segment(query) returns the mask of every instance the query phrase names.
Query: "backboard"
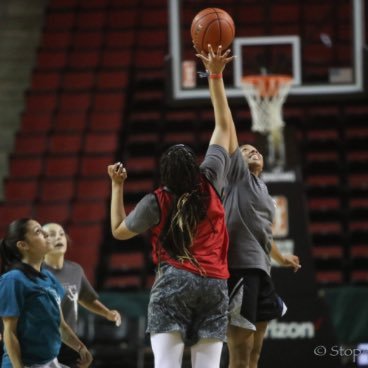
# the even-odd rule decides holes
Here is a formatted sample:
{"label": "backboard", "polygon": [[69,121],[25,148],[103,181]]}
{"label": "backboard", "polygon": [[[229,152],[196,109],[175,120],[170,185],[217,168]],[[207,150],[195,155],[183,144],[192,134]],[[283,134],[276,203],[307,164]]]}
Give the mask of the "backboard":
{"label": "backboard", "polygon": [[308,96],[331,95],[352,95],[364,92],[363,56],[365,44],[364,0],[356,0],[277,0],[269,1],[247,0],[198,1],[192,0],[169,0],[171,88],[174,100],[209,98],[207,81],[198,77],[197,71],[203,70],[202,64],[195,56],[190,37],[190,24],[197,12],[207,7],[218,7],[224,9],[233,17],[236,28],[236,37],[232,46],[233,54],[237,56],[233,63],[226,68],[225,79],[228,97],[243,97],[241,79],[246,75],[269,74],[278,74],[291,75],[293,79],[290,95]]}

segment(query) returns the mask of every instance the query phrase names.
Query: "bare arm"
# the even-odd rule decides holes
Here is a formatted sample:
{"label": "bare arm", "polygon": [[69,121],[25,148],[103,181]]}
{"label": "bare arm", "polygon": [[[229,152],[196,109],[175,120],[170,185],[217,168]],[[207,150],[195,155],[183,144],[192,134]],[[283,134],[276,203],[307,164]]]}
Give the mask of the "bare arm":
{"label": "bare arm", "polygon": [[21,357],[21,350],[19,342],[16,331],[18,321],[18,317],[3,317],[3,325],[4,329],[3,333],[4,337],[4,343],[10,359],[13,368],[23,368],[24,366]]}
{"label": "bare arm", "polygon": [[121,317],[120,313],[116,310],[111,310],[109,309],[102,303],[97,299],[96,299],[92,301],[84,301],[80,300],[79,303],[80,304],[85,308],[93,313],[97,314],[113,322],[118,326],[121,324]]}
{"label": "bare arm", "polygon": [[290,267],[293,268],[294,272],[297,272],[301,267],[299,260],[299,257],[298,257],[294,255],[282,255],[274,241],[272,244],[271,252],[270,254],[272,258],[273,259],[282,266],[286,267]]}
{"label": "bare arm", "polygon": [[84,344],[80,340],[70,327],[70,326],[66,324],[62,313],[60,310],[61,316],[61,321],[60,328],[61,340],[67,345],[74,350],[80,354],[79,367],[89,367],[93,359],[91,354]]}
{"label": "bare arm", "polygon": [[111,203],[110,211],[111,223],[111,229],[113,236],[117,239],[124,240],[129,239],[137,235],[137,233],[131,232],[126,226],[125,222],[126,214],[124,206],[123,193],[124,181],[126,180],[127,176],[126,170],[121,163],[116,163],[116,164],[108,166],[108,173],[110,177],[112,182]]}
{"label": "bare arm", "polygon": [[211,139],[210,144],[218,144],[222,146],[231,154],[235,151],[238,146],[238,142],[234,123],[227,99],[223,80],[220,76],[228,62],[232,61],[234,57],[228,57],[230,50],[228,50],[222,54],[222,49],[220,45],[215,55],[210,45],[208,56],[203,53],[197,55],[202,61],[206,69],[210,73],[209,82],[209,87],[215,118],[215,128]]}

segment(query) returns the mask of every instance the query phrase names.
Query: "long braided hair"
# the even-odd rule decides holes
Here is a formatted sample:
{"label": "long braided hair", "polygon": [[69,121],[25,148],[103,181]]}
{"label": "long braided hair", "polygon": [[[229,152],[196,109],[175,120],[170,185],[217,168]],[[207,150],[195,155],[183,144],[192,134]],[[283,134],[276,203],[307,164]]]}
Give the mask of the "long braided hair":
{"label": "long braided hair", "polygon": [[162,156],[160,162],[160,168],[161,184],[166,187],[172,193],[173,197],[171,208],[169,209],[167,219],[159,238],[163,247],[171,257],[181,261],[188,260],[201,270],[200,266],[195,258],[191,253],[190,248],[193,243],[194,238],[198,225],[206,216],[209,203],[209,195],[201,189],[201,178],[199,165],[197,164],[195,155],[191,148],[185,145],[181,144],[170,147]]}

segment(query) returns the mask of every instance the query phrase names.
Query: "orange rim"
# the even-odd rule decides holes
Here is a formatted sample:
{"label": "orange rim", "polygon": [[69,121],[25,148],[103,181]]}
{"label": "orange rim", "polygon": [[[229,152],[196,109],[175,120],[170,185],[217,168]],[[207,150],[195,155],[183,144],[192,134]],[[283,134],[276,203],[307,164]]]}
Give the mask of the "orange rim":
{"label": "orange rim", "polygon": [[291,85],[293,78],[288,75],[251,75],[242,78],[243,84],[251,84],[254,88],[259,90],[262,97],[271,97],[277,95],[280,88],[280,86],[287,85]]}

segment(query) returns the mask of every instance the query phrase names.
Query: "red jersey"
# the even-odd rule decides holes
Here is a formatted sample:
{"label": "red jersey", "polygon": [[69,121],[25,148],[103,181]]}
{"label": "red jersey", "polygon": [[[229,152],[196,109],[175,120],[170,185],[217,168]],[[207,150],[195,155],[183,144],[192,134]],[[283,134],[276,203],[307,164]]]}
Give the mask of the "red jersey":
{"label": "red jersey", "polygon": [[[229,240],[225,222],[225,213],[221,201],[212,185],[202,175],[201,186],[202,190],[208,192],[210,197],[207,215],[199,224],[190,249],[191,254],[195,257],[203,271],[204,276],[213,278],[226,279],[229,277],[227,257]],[[188,260],[182,262],[170,257],[162,245],[159,239],[161,232],[165,225],[167,218],[168,212],[171,206],[173,198],[171,192],[161,187],[154,192],[160,208],[161,216],[159,224],[151,229],[151,239],[153,250],[153,260],[156,265],[159,257],[161,262],[167,263],[177,268],[186,270],[195,273],[201,274],[200,270]],[[157,256],[160,251],[160,257]]]}

